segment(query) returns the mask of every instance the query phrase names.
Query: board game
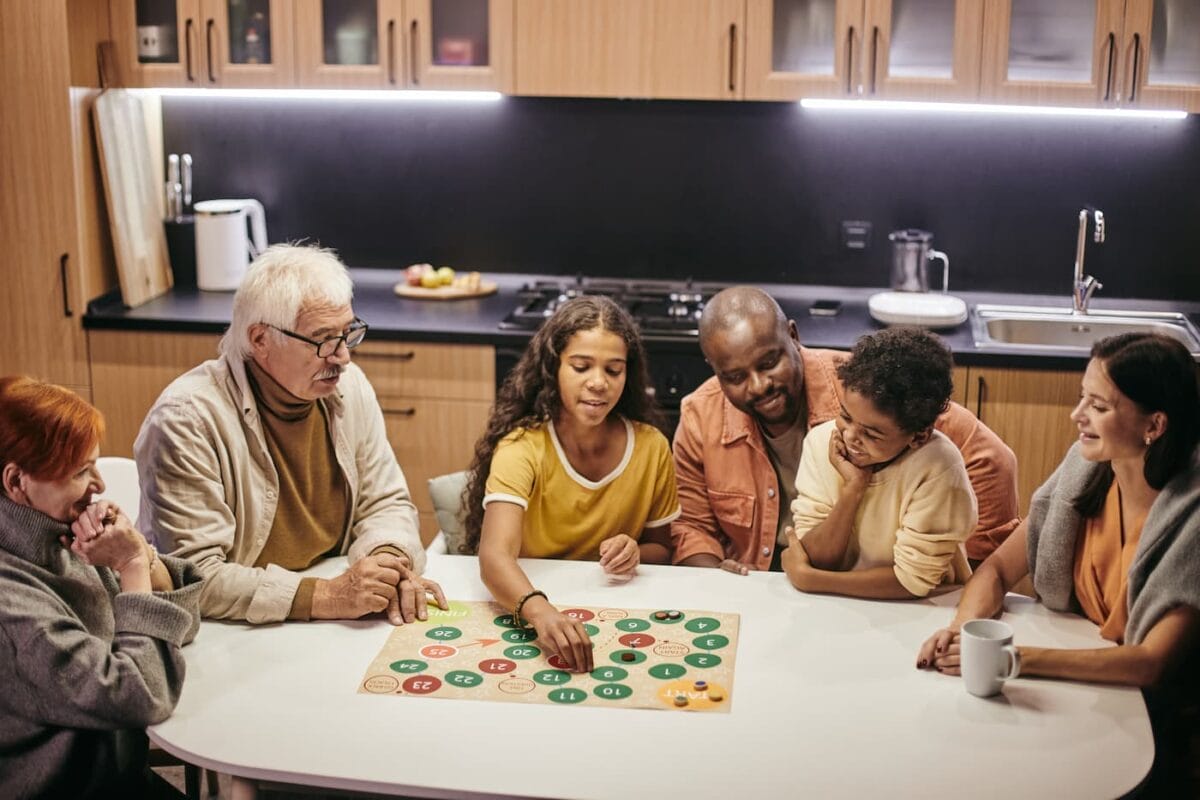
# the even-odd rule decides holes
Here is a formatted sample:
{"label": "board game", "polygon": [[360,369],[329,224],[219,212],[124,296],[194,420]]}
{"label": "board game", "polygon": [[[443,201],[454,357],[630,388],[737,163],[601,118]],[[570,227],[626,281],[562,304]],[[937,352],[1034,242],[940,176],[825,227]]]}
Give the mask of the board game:
{"label": "board game", "polygon": [[396,627],[360,682],[359,693],[527,703],[580,704],[592,706],[725,713],[731,710],[735,659],[739,622],[739,615],[695,610],[576,607],[562,609],[562,613],[583,623],[594,644],[594,668],[591,673],[569,673],[558,656],[547,658],[537,643],[536,631],[516,626],[510,613],[492,602],[452,601],[447,611],[429,606],[429,620]]}

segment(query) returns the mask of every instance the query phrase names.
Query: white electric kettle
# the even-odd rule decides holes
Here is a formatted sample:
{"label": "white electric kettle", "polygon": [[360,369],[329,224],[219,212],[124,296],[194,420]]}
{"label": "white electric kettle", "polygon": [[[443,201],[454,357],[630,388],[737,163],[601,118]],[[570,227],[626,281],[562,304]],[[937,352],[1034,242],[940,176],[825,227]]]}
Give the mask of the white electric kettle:
{"label": "white electric kettle", "polygon": [[252,199],[217,199],[195,203],[196,276],[199,290],[226,291],[236,290],[243,279],[250,261],[267,248],[264,208],[259,201]]}

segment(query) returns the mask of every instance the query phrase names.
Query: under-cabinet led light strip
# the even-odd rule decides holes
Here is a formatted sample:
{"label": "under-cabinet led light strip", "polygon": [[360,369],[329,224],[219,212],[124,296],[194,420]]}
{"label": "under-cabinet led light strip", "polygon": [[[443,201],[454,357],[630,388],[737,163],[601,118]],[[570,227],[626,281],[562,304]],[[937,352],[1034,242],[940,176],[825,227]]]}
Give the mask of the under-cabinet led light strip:
{"label": "under-cabinet led light strip", "polygon": [[1143,118],[1147,119],[1180,120],[1187,118],[1187,113],[1183,111],[1113,108],[1087,108],[936,102],[805,98],[799,102],[804,109],[826,110],[912,112],[995,114],[1091,117],[1102,117],[1124,119]]}
{"label": "under-cabinet led light strip", "polygon": [[176,97],[299,100],[420,102],[478,102],[499,101],[503,96],[499,92],[489,91],[380,90],[312,89],[234,89],[212,88],[146,88],[132,91],[160,96]]}

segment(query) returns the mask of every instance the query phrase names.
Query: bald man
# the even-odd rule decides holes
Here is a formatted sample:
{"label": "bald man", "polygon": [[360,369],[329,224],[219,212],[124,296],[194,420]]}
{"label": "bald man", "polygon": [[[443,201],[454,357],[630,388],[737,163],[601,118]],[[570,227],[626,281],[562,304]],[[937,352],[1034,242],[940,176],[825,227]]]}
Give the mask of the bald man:
{"label": "bald man", "polygon": [[[791,521],[790,506],[796,495],[795,478],[807,429],[840,415],[842,388],[835,369],[849,354],[801,347],[796,326],[769,295],[755,287],[733,287],[716,294],[706,306],[700,321],[700,347],[716,375],[682,400],[680,422],[673,442],[682,515],[671,525],[675,564],[723,568],[736,573],[779,568],[780,553],[786,545],[784,530]],[[967,557],[976,564],[993,551],[1019,524],[1015,455],[1007,445],[963,406],[952,402],[934,425],[960,449],[978,504],[978,525],[966,543]]]}

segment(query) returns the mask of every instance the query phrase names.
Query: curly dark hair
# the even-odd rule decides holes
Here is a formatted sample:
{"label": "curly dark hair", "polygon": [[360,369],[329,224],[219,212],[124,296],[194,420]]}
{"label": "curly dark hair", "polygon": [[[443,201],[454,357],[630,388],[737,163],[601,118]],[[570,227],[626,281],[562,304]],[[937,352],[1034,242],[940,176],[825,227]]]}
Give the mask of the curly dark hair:
{"label": "curly dark hair", "polygon": [[880,411],[893,419],[904,433],[914,434],[929,428],[947,407],[953,390],[952,371],[953,364],[950,351],[938,337],[924,330],[915,328],[889,328],[858,339],[848,360],[837,368],[838,375],[847,390],[852,390],[868,398]]}
{"label": "curly dark hair", "polygon": [[654,425],[659,423],[659,413],[646,392],[649,381],[644,350],[638,329],[630,314],[607,297],[589,295],[575,298],[561,305],[536,333],[499,390],[485,432],[476,444],[467,484],[463,494],[466,541],[460,550],[465,553],[477,553],[484,512],[482,502],[495,448],[502,438],[515,429],[533,427],[554,419],[562,409],[558,380],[560,356],[572,336],[581,331],[602,329],[620,336],[627,348],[624,389],[612,412],[632,420]]}

